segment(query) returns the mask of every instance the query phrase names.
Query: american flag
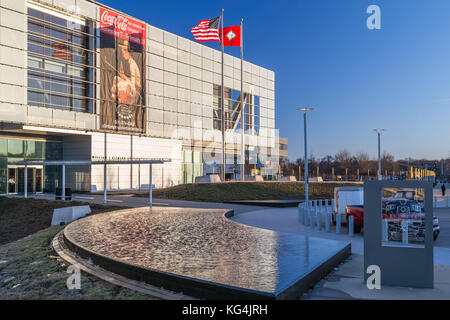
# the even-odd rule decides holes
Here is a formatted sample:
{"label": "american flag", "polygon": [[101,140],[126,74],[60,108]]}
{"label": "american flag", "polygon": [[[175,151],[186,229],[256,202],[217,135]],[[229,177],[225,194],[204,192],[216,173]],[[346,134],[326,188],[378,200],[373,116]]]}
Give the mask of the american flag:
{"label": "american flag", "polygon": [[66,45],[62,43],[56,42],[52,44],[52,48],[54,51],[52,55],[53,58],[63,59],[64,60],[71,61],[71,54],[70,50],[67,45]]}
{"label": "american flag", "polygon": [[192,34],[193,33],[195,40],[199,41],[200,42],[215,41],[220,42],[219,31],[219,29],[220,17],[218,17],[214,19],[208,19],[200,21],[197,26],[191,29]]}

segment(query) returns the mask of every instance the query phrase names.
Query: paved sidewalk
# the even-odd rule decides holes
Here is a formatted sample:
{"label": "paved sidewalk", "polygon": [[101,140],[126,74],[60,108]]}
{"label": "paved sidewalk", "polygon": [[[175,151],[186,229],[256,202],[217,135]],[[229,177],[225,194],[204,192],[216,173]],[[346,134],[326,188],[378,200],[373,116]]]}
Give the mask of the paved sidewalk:
{"label": "paved sidewalk", "polygon": [[[261,211],[254,211],[241,214],[231,219],[236,222],[261,228],[282,232],[298,234],[337,240],[352,241],[352,257],[324,279],[317,284],[313,290],[304,295],[304,299],[381,299],[385,300],[396,299],[408,300],[413,299],[435,300],[439,299],[450,300],[450,248],[434,247],[435,259],[435,289],[419,289],[396,287],[384,287],[380,290],[368,290],[363,281],[363,267],[364,240],[362,235],[357,235],[350,237],[346,234],[339,235],[334,232],[328,233],[312,229],[303,225],[298,222],[298,211],[295,207],[286,209],[272,209]],[[347,228],[343,225],[342,232],[347,233]]]}
{"label": "paved sidewalk", "polygon": [[351,258],[321,281],[311,290],[304,295],[303,299],[315,300],[358,299],[391,300],[450,300],[450,266],[435,265],[434,271],[435,273],[435,283],[433,289],[421,289],[401,287],[384,286],[379,290],[369,290],[364,283],[363,272],[364,270],[363,255],[359,254],[353,254]]}

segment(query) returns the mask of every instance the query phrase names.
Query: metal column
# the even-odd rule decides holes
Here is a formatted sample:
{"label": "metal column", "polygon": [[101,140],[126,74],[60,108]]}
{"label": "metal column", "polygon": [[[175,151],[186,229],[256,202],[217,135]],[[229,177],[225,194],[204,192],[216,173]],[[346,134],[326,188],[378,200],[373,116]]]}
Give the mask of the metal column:
{"label": "metal column", "polygon": [[152,196],[153,188],[153,184],[152,179],[153,181],[152,174],[152,164],[150,164],[149,167],[149,205],[151,209],[153,206],[153,194]]}
{"label": "metal column", "polygon": [[24,174],[24,195],[25,199],[28,198],[28,187],[27,183],[28,177],[28,167],[29,166],[25,165]]}
{"label": "metal column", "polygon": [[66,200],[66,183],[65,179],[66,177],[65,172],[66,172],[65,170],[66,166],[64,165],[62,165],[62,195],[61,200],[64,201]]}

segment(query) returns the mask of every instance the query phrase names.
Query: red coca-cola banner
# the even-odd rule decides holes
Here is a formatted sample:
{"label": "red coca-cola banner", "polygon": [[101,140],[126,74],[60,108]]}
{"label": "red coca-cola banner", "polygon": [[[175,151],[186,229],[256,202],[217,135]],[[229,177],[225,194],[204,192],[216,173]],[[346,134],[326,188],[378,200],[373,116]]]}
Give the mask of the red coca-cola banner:
{"label": "red coca-cola banner", "polygon": [[146,25],[107,9],[100,8],[100,72],[101,128],[108,131],[129,132],[141,134],[146,132],[146,114],[145,110],[146,82],[145,68],[146,64]]}
{"label": "red coca-cola banner", "polygon": [[104,8],[100,8],[100,31],[107,34],[114,36],[121,39],[126,40],[144,46],[146,45],[146,24],[137,21],[110,10]]}

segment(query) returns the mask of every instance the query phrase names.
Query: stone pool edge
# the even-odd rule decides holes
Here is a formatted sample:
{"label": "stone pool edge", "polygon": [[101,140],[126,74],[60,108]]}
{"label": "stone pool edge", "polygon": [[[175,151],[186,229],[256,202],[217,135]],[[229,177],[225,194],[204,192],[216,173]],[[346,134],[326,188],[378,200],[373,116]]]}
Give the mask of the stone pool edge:
{"label": "stone pool edge", "polygon": [[[345,247],[321,263],[313,270],[308,274],[298,279],[290,286],[283,291],[272,293],[263,292],[237,287],[227,285],[165,272],[163,271],[146,268],[115,259],[92,251],[78,244],[67,235],[66,228],[62,232],[62,240],[67,248],[84,259],[89,259],[96,265],[108,271],[135,281],[143,282],[152,286],[159,287],[175,292],[179,292],[194,297],[210,300],[288,300],[299,299],[308,289],[312,287],[318,282],[335,267],[347,259],[351,254],[351,244],[347,244]],[[230,219],[235,215],[233,210],[219,209],[214,212],[224,212],[221,218],[226,218],[229,222],[236,223]]]}

